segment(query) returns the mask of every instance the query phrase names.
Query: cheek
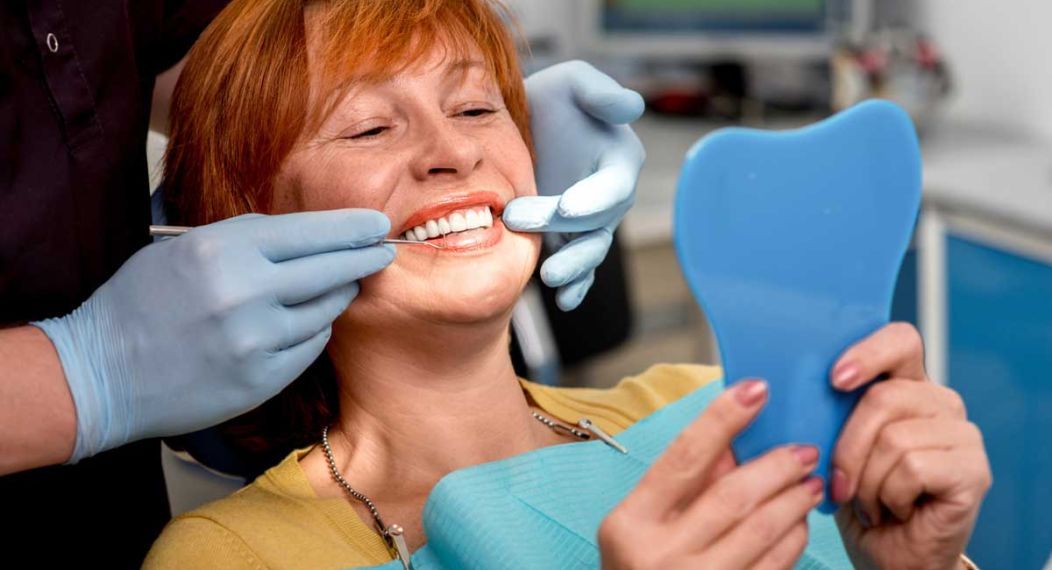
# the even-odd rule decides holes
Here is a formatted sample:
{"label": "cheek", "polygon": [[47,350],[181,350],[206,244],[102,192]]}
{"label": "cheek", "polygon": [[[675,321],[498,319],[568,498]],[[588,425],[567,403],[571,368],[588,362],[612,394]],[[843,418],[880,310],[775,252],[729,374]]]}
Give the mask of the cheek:
{"label": "cheek", "polygon": [[534,168],[530,151],[516,127],[511,126],[512,132],[502,134],[499,141],[488,147],[489,154],[493,159],[497,168],[503,175],[512,184],[516,197],[533,196],[537,194]]}
{"label": "cheek", "polygon": [[398,175],[394,160],[354,160],[320,159],[315,155],[308,160],[290,160],[275,185],[273,213],[277,214],[304,211],[314,211],[350,208],[366,208],[382,211],[390,196],[390,189],[396,186]]}

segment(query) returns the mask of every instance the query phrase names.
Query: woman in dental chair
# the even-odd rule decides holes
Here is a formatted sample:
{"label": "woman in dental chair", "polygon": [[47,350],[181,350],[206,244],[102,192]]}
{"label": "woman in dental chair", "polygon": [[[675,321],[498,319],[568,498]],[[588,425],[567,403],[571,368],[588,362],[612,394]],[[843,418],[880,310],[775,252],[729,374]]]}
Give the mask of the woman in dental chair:
{"label": "woman in dental chair", "polygon": [[[196,226],[253,212],[271,214],[352,207],[380,210],[391,220],[390,237],[425,240],[443,248],[404,244],[389,268],[363,281],[355,303],[333,326],[324,363],[239,428],[240,441],[255,451],[295,447],[286,458],[236,494],[173,519],[154,545],[145,568],[342,568],[390,562],[400,546],[413,553],[427,542],[422,522],[423,505],[439,479],[457,470],[591,437],[615,436],[668,403],[721,378],[718,367],[660,364],[607,390],[543,387],[515,377],[508,348],[511,310],[533,272],[540,249],[537,235],[509,232],[500,221],[506,203],[536,193],[527,105],[515,48],[498,7],[487,0],[455,0],[290,2],[275,0],[247,0],[231,3],[192,51],[176,92],[165,185],[178,223]],[[991,478],[980,433],[967,419],[959,396],[925,378],[919,334],[907,325],[893,323],[842,354],[829,379],[838,390],[853,390],[884,374],[890,378],[868,390],[846,425],[835,451],[831,498],[842,504],[835,521],[853,565],[864,568],[968,568],[962,555]],[[596,541],[604,568],[791,568],[809,549],[806,515],[822,499],[823,481],[812,474],[819,452],[808,445],[779,448],[740,466],[730,453],[730,442],[764,406],[767,385],[756,379],[725,391],[680,435],[600,525]],[[590,419],[596,429],[576,427],[581,417]]]}

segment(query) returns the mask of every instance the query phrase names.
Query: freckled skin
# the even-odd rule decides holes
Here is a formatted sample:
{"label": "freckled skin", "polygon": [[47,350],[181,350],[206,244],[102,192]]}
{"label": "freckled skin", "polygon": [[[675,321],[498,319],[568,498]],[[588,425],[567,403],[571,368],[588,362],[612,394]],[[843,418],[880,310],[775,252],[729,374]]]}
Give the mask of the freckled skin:
{"label": "freckled skin", "polygon": [[[287,159],[275,184],[274,213],[354,207],[378,209],[391,219],[393,238],[415,212],[457,193],[494,192],[504,204],[517,197],[537,194],[530,152],[504,104],[497,85],[480,66],[457,72],[451,65],[459,58],[436,53],[430,59],[384,82],[360,85],[351,90],[318,132],[304,137]],[[396,262],[382,272],[363,280],[359,297],[340,319],[345,326],[396,328],[431,323],[468,323],[505,316],[531,275],[539,253],[539,236],[508,232],[498,222],[492,231],[502,232],[495,244],[468,252],[445,253],[418,246],[398,246]],[[465,59],[482,61],[480,54],[468,54]]]}

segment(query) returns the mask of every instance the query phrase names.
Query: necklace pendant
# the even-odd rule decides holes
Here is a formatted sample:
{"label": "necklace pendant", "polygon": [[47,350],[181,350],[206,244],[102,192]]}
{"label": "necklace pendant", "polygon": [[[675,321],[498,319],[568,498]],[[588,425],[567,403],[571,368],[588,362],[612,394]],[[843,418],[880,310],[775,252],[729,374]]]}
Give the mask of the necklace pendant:
{"label": "necklace pendant", "polygon": [[398,524],[393,524],[384,531],[398,558],[401,562],[404,570],[412,570],[411,558],[409,552],[404,536],[404,530]]}
{"label": "necklace pendant", "polygon": [[588,431],[608,445],[623,454],[627,454],[628,450],[619,442],[587,418],[581,418],[578,422],[579,427]]}

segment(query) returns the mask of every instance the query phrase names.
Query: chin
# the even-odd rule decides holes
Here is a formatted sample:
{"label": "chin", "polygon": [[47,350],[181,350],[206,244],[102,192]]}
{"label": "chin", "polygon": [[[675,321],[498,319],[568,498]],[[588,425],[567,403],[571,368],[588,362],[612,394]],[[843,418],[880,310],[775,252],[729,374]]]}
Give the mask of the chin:
{"label": "chin", "polygon": [[391,266],[378,274],[363,280],[361,293],[343,316],[368,327],[389,327],[482,324],[509,319],[514,306],[533,273],[539,255],[540,239],[537,235],[507,233],[497,247],[447,256],[421,255],[399,255]]}
{"label": "chin", "polygon": [[524,278],[520,275],[492,274],[483,276],[466,272],[449,276],[441,285],[430,288],[421,307],[427,319],[438,323],[459,324],[466,325],[510,318],[510,313],[527,282],[529,275]]}

